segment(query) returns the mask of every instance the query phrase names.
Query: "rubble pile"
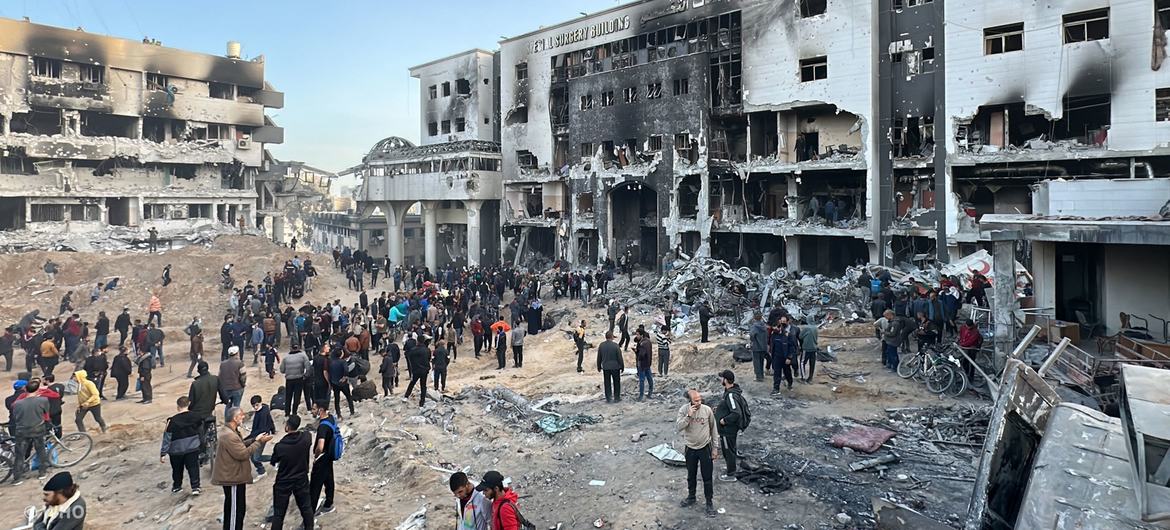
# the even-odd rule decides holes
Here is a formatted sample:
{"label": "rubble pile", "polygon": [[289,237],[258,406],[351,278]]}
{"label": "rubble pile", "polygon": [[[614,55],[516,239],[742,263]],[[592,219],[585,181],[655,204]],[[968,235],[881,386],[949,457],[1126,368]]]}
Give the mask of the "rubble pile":
{"label": "rubble pile", "polygon": [[990,406],[978,406],[957,404],[949,407],[911,408],[886,409],[887,415],[892,423],[892,427],[904,436],[910,436],[933,443],[981,447],[985,438],[992,409]]}
{"label": "rubble pile", "polygon": [[[0,231],[0,252],[22,252],[42,250],[75,252],[149,250],[148,231],[125,226],[109,225],[100,229],[74,232],[69,231],[68,223],[60,222],[60,230],[26,230]],[[240,234],[237,227],[202,219],[192,219],[180,227],[166,226],[158,228],[158,239],[160,247],[180,248],[191,245],[207,245],[220,235]],[[51,223],[40,223],[45,226]]]}

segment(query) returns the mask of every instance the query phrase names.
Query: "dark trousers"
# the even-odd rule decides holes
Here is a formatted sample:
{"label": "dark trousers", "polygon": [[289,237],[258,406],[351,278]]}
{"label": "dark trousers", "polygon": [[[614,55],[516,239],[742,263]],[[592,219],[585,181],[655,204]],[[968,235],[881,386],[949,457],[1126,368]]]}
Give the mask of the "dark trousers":
{"label": "dark trousers", "polygon": [[583,369],[583,354],[585,346],[583,341],[579,341],[576,346],[577,350],[577,371],[582,373]]}
{"label": "dark trousers", "polygon": [[330,395],[328,382],[320,380],[313,380],[311,392],[312,396],[311,402],[307,407],[311,412],[311,405],[320,402],[324,404],[326,409],[328,406]]}
{"label": "dark trousers", "polygon": [[115,378],[117,382],[116,399],[123,399],[128,389],[129,378],[126,376],[116,377]]}
{"label": "dark trousers", "polygon": [[106,432],[106,425],[101,415],[101,406],[99,402],[99,405],[89,408],[77,408],[75,415],[75,423],[79,432],[86,432],[83,419],[87,414],[91,414],[103,432]]}
{"label": "dark trousers", "polygon": [[497,355],[498,369],[504,369],[506,366],[506,351],[502,348],[497,348]]}
{"label": "dark trousers", "polygon": [[9,351],[2,355],[5,360],[5,371],[11,371],[12,364],[13,352]]}
{"label": "dark trousers", "polygon": [[314,529],[313,521],[315,508],[310,501],[309,479],[301,478],[291,482],[276,482],[273,487],[273,507],[272,530],[282,530],[285,516],[288,508],[290,496],[294,497],[296,504],[301,516],[303,529]]}
{"label": "dark trousers", "polygon": [[474,354],[477,359],[479,357],[484,343],[484,337],[480,335],[474,335]]}
{"label": "dark trousers", "polygon": [[713,488],[712,479],[713,463],[711,450],[711,446],[708,445],[700,449],[694,449],[687,447],[685,450],[685,458],[687,470],[687,476],[688,498],[695,498],[696,494],[697,480],[697,475],[701,468],[702,477],[704,484],[704,492],[706,503],[711,503],[713,496]]}
{"label": "dark trousers", "polygon": [[883,341],[882,348],[882,361],[883,365],[891,369],[896,369],[899,363],[899,355],[897,346],[888,344]]}
{"label": "dark trousers", "polygon": [[153,311],[149,312],[147,325],[149,326],[150,323],[156,319],[157,319],[157,324],[160,328],[162,325],[161,311]]}
{"label": "dark trousers", "polygon": [[142,401],[151,401],[153,396],[151,381],[152,373],[148,372],[140,375]]}
{"label": "dark trousers", "polygon": [[737,446],[737,440],[738,432],[733,430],[731,433],[720,433],[721,449],[726,462],[727,475],[732,475],[736,472]]}
{"label": "dark trousers", "polygon": [[309,497],[311,505],[315,508],[323,487],[325,494],[325,501],[322,507],[324,508],[333,506],[335,485],[333,471],[333,462],[326,457],[322,457],[314,462],[312,466],[311,477],[309,483]]}
{"label": "dark trousers", "polygon": [[341,417],[341,396],[344,395],[348,404],[350,415],[354,415],[355,411],[352,398],[349,384],[347,383],[339,383],[331,385],[333,398],[336,412],[338,417]]}
{"label": "dark trousers", "polygon": [[[289,416],[297,414],[300,404],[302,394],[304,390],[303,385],[303,379],[286,379],[285,392],[286,414]],[[306,408],[311,410],[311,403],[306,403]]]}
{"label": "dark trousers", "polygon": [[786,362],[787,358],[780,354],[773,354],[772,360],[773,366],[773,390],[780,390],[782,379],[787,380],[787,385],[790,389],[793,381],[792,372],[792,366]]}
{"label": "dark trousers", "polygon": [[709,328],[709,319],[700,318],[701,332],[701,342],[705,343],[708,342]]}
{"label": "dark trousers", "polygon": [[620,339],[618,343],[619,348],[624,349],[629,346],[631,338],[627,329],[622,329]]}
{"label": "dark trousers", "polygon": [[120,337],[119,342],[119,346],[123,346],[124,345],[128,335],[128,330],[118,330],[119,335]]}
{"label": "dark trousers", "polygon": [[755,378],[758,381],[762,381],[765,375],[764,368],[764,361],[769,354],[765,351],[752,351],[752,359]]}
{"label": "dark trousers", "polygon": [[436,369],[433,371],[434,375],[434,387],[436,390],[440,390],[440,387],[445,392],[445,387],[447,375],[446,367],[442,369]]}
{"label": "dark trousers", "polygon": [[817,350],[807,350],[803,352],[803,364],[804,368],[803,375],[806,381],[811,381],[814,375],[817,355]]}
{"label": "dark trousers", "polygon": [[419,384],[419,388],[421,393],[420,403],[420,407],[425,406],[427,381],[428,372],[417,375],[411,374],[411,380],[406,390],[404,397],[409,398],[416,384]]}
{"label": "dark trousers", "polygon": [[663,376],[667,376],[669,371],[670,355],[670,350],[660,348],[658,351],[658,375]]}
{"label": "dark trousers", "polygon": [[243,530],[246,511],[246,486],[241,484],[232,486],[223,486],[224,494],[224,503],[223,530]]}
{"label": "dark trousers", "polygon": [[198,462],[198,451],[182,455],[168,455],[172,471],[172,489],[178,490],[182,488],[184,471],[186,471],[189,478],[192,489],[199,489],[201,484],[200,479],[200,474]]}
{"label": "dark trousers", "polygon": [[13,468],[13,482],[19,481],[25,469],[24,468],[30,454],[35,451],[38,463],[39,463],[38,476],[44,476],[47,472],[47,468],[52,464],[48,458],[46,447],[46,432],[42,431],[34,434],[18,434],[16,437],[17,459]]}
{"label": "dark trousers", "polygon": [[620,380],[621,370],[603,370],[603,384],[606,400],[609,401],[614,398],[620,401],[621,397],[621,385]]}
{"label": "dark trousers", "polygon": [[100,397],[104,399],[104,385],[106,381],[107,377],[106,372],[102,372],[91,376],[94,383],[98,390]]}
{"label": "dark trousers", "polygon": [[522,366],[523,362],[523,346],[518,346],[514,345],[512,346],[514,366],[518,367]]}

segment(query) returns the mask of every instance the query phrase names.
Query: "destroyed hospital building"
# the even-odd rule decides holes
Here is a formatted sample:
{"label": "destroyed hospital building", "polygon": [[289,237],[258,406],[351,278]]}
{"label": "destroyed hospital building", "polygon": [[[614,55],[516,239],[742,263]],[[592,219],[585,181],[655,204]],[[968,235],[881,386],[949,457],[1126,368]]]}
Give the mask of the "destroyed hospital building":
{"label": "destroyed hospital building", "polygon": [[264,82],[264,61],[240,59],[240,45],[231,42],[226,58],[165,47],[153,40],[141,42],[0,18],[0,230],[26,229],[48,232],[82,232],[117,225],[136,228],[181,229],[213,223],[257,225],[263,220],[258,210],[256,178],[262,166],[264,144],[283,142],[283,130],[265,116],[265,108],[282,108],[283,95]]}
{"label": "destroyed hospital building", "polygon": [[410,68],[411,75],[419,80],[421,88],[421,145],[399,137],[388,137],[376,143],[358,165],[343,171],[339,175],[355,174],[363,180],[357,193],[358,211],[363,216],[377,215],[385,218],[387,255],[395,266],[404,264],[405,220],[410,211],[421,215],[425,266],[434,272],[442,264],[474,265],[497,262],[499,254],[499,202],[502,176],[496,112],[495,58],[491,51],[471,50]]}

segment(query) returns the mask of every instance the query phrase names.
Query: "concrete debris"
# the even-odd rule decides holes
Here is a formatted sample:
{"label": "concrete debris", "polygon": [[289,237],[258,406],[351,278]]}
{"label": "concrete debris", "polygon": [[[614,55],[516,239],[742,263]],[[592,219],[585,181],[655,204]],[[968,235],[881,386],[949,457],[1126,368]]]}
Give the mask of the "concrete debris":
{"label": "concrete debris", "polygon": [[428,509],[424,506],[417,511],[408,516],[404,521],[395,527],[395,530],[425,530],[427,519],[426,514]]}
{"label": "concrete debris", "polygon": [[[5,231],[0,231],[0,252],[19,252],[43,250],[64,251],[149,251],[148,231],[124,226],[110,225],[94,231],[70,231],[69,223],[38,223],[39,228],[35,230],[28,229]],[[189,219],[180,227],[165,227],[158,229],[159,249],[174,249],[192,245],[206,245],[221,235],[239,234],[239,228],[205,219]]]}
{"label": "concrete debris", "polygon": [[537,420],[536,425],[548,435],[553,435],[565,431],[582,424],[595,424],[601,420],[597,417],[586,415],[560,416],[548,415]]}
{"label": "concrete debris", "polygon": [[664,443],[646,450],[648,453],[664,463],[671,466],[685,466],[686,462],[684,456],[680,452],[676,450],[668,443]]}

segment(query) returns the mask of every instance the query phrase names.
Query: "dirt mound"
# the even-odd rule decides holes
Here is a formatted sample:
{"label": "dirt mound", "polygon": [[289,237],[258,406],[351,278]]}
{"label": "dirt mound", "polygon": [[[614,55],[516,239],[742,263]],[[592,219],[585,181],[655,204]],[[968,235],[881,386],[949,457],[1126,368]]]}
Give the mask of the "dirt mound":
{"label": "dirt mound", "polygon": [[[0,288],[11,295],[0,299],[0,324],[13,324],[35,307],[45,317],[57,315],[61,298],[71,289],[74,309],[92,326],[99,310],[104,310],[112,322],[123,306],[129,307],[132,316],[145,318],[151,293],[157,293],[163,306],[164,329],[181,330],[196,314],[203,319],[205,326],[217,323],[226,307],[226,295],[219,292],[219,271],[227,263],[234,263],[233,275],[241,284],[248,279],[261,280],[267,272],[278,270],[295,252],[262,238],[251,236],[224,236],[205,246],[191,246],[176,250],[153,253],[144,252],[90,253],[42,251],[7,255],[0,261]],[[98,281],[104,283],[118,277],[117,289],[103,292],[96,303],[90,304],[90,292]],[[59,264],[60,270],[52,286],[41,269],[47,259]],[[162,287],[161,274],[167,264],[172,265],[172,284]],[[332,259],[322,255],[313,257],[315,262],[323,264]],[[302,259],[309,257],[308,253],[297,251]]]}

